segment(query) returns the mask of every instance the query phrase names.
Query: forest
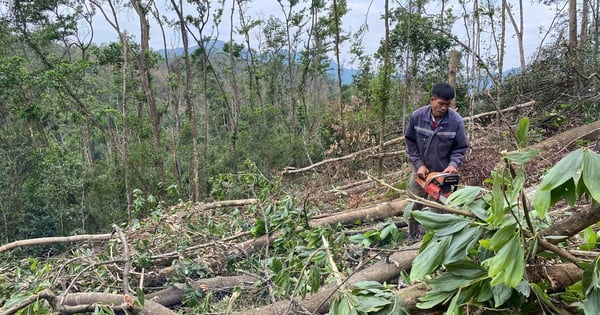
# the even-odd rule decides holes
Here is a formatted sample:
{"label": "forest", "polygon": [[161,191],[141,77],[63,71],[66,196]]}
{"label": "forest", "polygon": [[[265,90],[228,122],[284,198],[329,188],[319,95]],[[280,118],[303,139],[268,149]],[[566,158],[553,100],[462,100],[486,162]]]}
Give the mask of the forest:
{"label": "forest", "polygon": [[[545,39],[529,56],[523,1],[475,1],[381,0],[385,12],[375,20],[384,31],[373,38],[366,16],[362,25],[345,25],[344,21],[357,7],[349,0],[194,0],[180,1],[130,0],[13,0],[0,4],[0,178],[0,314],[600,314],[600,262],[598,258],[600,204],[600,1],[538,2],[555,16],[539,33]],[[448,81],[458,92],[452,107],[463,116],[469,139],[469,151],[460,172],[461,186],[444,205],[406,195],[405,189],[412,169],[406,157],[403,135],[410,113],[428,102],[432,85]],[[406,217],[413,201],[440,210],[423,212],[417,216],[427,233],[417,242],[406,237]],[[259,2],[267,2],[281,14],[260,17],[247,14]],[[109,29],[116,41],[98,44],[99,24]],[[508,52],[519,56],[516,68],[506,66]],[[368,51],[366,42],[378,44],[376,51]],[[168,46],[174,33],[180,46]],[[354,61],[352,68],[345,67],[347,57]],[[150,47],[159,38],[162,48]]]}

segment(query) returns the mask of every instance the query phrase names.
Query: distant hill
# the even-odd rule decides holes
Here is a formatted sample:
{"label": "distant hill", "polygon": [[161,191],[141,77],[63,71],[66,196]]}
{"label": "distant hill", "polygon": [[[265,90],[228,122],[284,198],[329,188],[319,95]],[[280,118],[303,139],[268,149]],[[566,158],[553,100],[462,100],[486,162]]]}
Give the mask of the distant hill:
{"label": "distant hill", "polygon": [[[347,68],[342,67],[342,84],[348,84],[352,83],[353,76],[359,72],[359,71],[355,69]],[[337,81],[337,75],[338,65],[333,60],[329,60],[330,66],[326,73],[333,79]],[[215,40],[209,48],[213,51],[223,51],[223,47],[225,46],[226,42],[219,40]],[[184,50],[182,46],[177,48],[169,49],[166,50],[168,56],[178,56],[182,55]],[[189,52],[191,53],[196,50],[199,46],[194,46],[189,48]],[[164,48],[156,51],[158,54],[164,55],[165,51]]]}

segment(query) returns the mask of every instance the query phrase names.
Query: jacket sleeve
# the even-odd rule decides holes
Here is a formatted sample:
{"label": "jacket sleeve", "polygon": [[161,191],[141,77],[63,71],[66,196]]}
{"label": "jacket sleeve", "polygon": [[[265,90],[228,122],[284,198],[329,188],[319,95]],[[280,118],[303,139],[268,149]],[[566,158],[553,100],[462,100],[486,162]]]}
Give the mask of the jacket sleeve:
{"label": "jacket sleeve", "polygon": [[461,120],[456,131],[455,140],[452,149],[450,153],[450,160],[449,164],[459,169],[464,159],[464,157],[468,147],[468,143],[464,126],[464,121]]}
{"label": "jacket sleeve", "polygon": [[415,125],[415,120],[414,115],[411,115],[407,128],[405,132],[405,136],[406,150],[409,161],[414,165],[414,167],[418,169],[419,167],[425,165],[420,155],[417,143],[417,135],[414,127]]}

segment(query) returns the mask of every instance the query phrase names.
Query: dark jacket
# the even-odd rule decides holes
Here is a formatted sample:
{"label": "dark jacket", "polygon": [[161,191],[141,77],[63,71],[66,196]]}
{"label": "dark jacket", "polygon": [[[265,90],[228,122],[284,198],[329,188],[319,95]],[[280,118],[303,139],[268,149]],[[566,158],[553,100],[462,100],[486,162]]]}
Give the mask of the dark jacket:
{"label": "dark jacket", "polygon": [[426,105],[414,111],[411,116],[405,135],[406,144],[408,157],[416,169],[423,165],[427,166],[430,171],[443,171],[448,165],[452,165],[457,168],[461,165],[468,146],[463,119],[455,110],[449,109],[444,116],[434,131],[432,126],[431,105]]}

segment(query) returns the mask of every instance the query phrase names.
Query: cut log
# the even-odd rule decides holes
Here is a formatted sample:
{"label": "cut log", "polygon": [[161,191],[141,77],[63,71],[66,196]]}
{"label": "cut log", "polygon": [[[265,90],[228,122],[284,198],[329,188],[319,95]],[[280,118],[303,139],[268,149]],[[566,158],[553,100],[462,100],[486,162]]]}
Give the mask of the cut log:
{"label": "cut log", "polygon": [[112,234],[99,234],[95,235],[78,235],[62,237],[46,237],[31,239],[20,240],[5,244],[0,247],[0,253],[19,247],[26,246],[40,245],[44,244],[63,243],[71,242],[94,241],[102,241],[109,240],[112,236]]}
{"label": "cut log", "polygon": [[[336,283],[333,283],[322,286],[316,294],[309,294],[304,298],[299,298],[292,301],[287,300],[281,301],[268,305],[242,311],[236,314],[243,315],[270,315],[293,314],[295,312],[288,312],[290,305],[293,310],[301,310],[311,313],[325,313],[335,293],[340,289]],[[401,271],[408,271],[412,263],[418,252],[419,243],[408,249],[393,254],[386,260],[380,261],[373,265],[350,275],[345,284],[351,286],[358,282],[368,280],[382,282],[390,282],[397,279]]]}
{"label": "cut log", "polygon": [[[251,286],[258,280],[254,277],[246,275],[238,276],[218,277],[193,281],[191,285],[195,290],[207,292],[208,291],[218,291],[229,290],[236,287]],[[181,303],[186,289],[186,285],[182,283],[177,283],[166,289],[147,295],[146,298],[162,305],[167,306],[175,305]]]}

